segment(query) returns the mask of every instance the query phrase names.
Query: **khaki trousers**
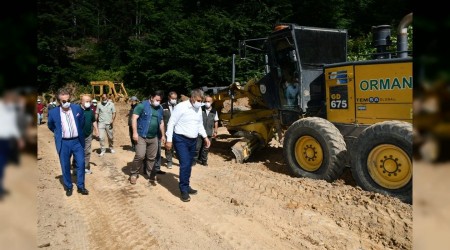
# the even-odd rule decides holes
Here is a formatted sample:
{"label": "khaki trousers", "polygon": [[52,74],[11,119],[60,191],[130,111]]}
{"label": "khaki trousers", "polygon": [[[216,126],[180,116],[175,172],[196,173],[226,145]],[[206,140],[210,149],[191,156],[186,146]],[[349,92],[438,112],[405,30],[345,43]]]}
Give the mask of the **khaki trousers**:
{"label": "khaki trousers", "polygon": [[145,170],[144,168],[145,173],[149,176],[156,173],[152,172],[154,169],[154,165],[158,150],[158,136],[150,139],[139,136],[138,141],[136,145],[135,156],[132,163],[130,172],[132,176],[138,176],[139,172],[143,165],[143,161],[146,156],[147,165]]}
{"label": "khaki trousers", "polygon": [[99,123],[98,125],[100,141],[101,151],[105,150],[105,139],[106,141],[105,134],[106,134],[108,138],[109,144],[109,148],[112,149],[113,149],[114,138],[113,135],[113,129],[110,124]]}

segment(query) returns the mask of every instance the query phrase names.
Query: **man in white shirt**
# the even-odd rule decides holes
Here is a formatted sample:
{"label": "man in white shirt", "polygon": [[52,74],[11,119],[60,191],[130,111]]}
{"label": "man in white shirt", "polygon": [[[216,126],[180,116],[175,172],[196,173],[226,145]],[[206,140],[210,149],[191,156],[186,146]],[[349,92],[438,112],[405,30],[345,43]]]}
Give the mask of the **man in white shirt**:
{"label": "man in white shirt", "polygon": [[18,121],[16,109],[17,104],[15,103],[17,98],[17,94],[13,91],[10,90],[6,92],[4,97],[0,99],[0,113],[2,117],[2,127],[0,130],[0,200],[10,192],[4,188],[3,183],[4,177],[4,173],[6,166],[12,155],[17,154],[11,146],[13,141],[17,141],[18,145],[17,150],[24,148],[24,141],[20,132],[18,125]]}
{"label": "man in white shirt", "polygon": [[185,202],[190,201],[190,194],[196,194],[197,190],[191,188],[190,183],[190,179],[193,159],[195,155],[197,140],[199,134],[204,138],[205,148],[209,148],[210,143],[203,125],[203,119],[201,105],[203,98],[203,91],[199,89],[191,90],[191,95],[190,99],[177,104],[174,109],[168,122],[166,135],[167,139],[166,145],[166,149],[170,150],[174,146],[178,156],[180,164],[179,181],[179,186],[181,193],[181,200]]}

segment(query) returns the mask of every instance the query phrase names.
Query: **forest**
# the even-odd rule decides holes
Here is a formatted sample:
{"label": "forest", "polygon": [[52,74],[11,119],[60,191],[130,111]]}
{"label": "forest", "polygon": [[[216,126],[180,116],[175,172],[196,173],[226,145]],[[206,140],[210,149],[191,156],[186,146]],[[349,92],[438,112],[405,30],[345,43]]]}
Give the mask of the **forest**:
{"label": "forest", "polygon": [[[87,87],[90,81],[103,80],[123,82],[131,94],[146,96],[152,91],[158,89],[166,91],[174,90],[186,94],[191,89],[203,86],[225,86],[231,83],[232,54],[238,54],[238,40],[266,37],[277,23],[295,23],[303,26],[348,29],[348,61],[363,59],[373,51],[371,28],[378,25],[391,25],[394,39],[397,26],[402,17],[412,12],[412,2],[403,0],[357,0],[353,1],[335,0],[304,0],[300,1],[284,0],[247,0],[243,1],[229,0],[199,0],[195,1],[181,0],[105,0],[101,1],[71,0],[52,1],[38,0],[37,5],[37,92],[53,91],[69,83]],[[238,60],[236,62],[236,80],[244,82],[249,78],[258,76],[258,65],[248,60]]]}

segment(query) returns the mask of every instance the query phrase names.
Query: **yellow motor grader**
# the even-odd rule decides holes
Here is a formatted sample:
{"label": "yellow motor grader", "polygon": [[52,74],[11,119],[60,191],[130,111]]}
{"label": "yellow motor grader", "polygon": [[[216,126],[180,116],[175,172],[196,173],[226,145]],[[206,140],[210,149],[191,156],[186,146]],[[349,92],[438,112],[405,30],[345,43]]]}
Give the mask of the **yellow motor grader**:
{"label": "yellow motor grader", "polygon": [[90,84],[92,87],[92,97],[95,99],[100,99],[103,94],[107,94],[109,98],[110,97],[116,102],[120,102],[127,101],[128,99],[128,94],[122,82],[102,81],[91,81]]}
{"label": "yellow motor grader", "polygon": [[[377,52],[371,60],[352,62],[347,62],[347,31],[342,29],[333,29],[301,26],[289,23],[278,24],[269,36],[263,39],[261,50],[265,56],[266,68],[265,76],[257,80],[251,80],[241,86],[234,83],[212,95],[215,101],[214,105],[217,110],[222,110],[225,101],[229,100],[231,107],[227,113],[219,113],[219,118],[229,131],[241,135],[243,139],[231,148],[238,162],[242,162],[248,159],[257,149],[265,146],[274,138],[282,141],[284,156],[288,167],[295,176],[333,181],[340,177],[346,167],[351,168],[354,179],[363,189],[397,197],[406,202],[412,202],[412,160],[413,128],[412,91],[413,87],[412,58],[408,49],[407,28],[412,22],[412,12],[401,20],[397,30],[397,43],[396,52],[390,52],[389,48],[391,44],[390,25],[372,26],[374,42]],[[248,98],[251,110],[236,110],[233,106],[238,98]],[[240,41],[240,48],[245,48],[245,41]]]}

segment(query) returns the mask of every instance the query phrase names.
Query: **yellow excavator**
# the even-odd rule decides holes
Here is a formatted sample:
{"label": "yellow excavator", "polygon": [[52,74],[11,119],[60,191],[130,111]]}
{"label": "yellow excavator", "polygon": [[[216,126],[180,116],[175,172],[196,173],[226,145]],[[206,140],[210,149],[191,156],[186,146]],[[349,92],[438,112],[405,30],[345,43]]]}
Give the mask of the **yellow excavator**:
{"label": "yellow excavator", "polygon": [[[265,59],[265,76],[259,79],[253,79],[242,85],[234,83],[234,63],[232,84],[217,91],[213,96],[215,108],[222,111],[227,100],[231,105],[228,112],[219,114],[219,118],[224,126],[232,133],[240,136],[243,139],[231,147],[238,162],[244,162],[259,149],[266,146],[274,138],[282,142],[284,155],[288,167],[295,176],[332,181],[338,179],[346,167],[350,168],[355,181],[364,189],[396,197],[407,203],[412,202],[412,156],[413,134],[412,123],[413,119],[412,98],[413,80],[411,51],[408,51],[407,28],[412,22],[412,12],[403,18],[398,26],[396,51],[391,50],[391,27],[387,25],[372,26],[374,44],[376,51],[371,60],[347,62],[347,30],[300,26],[292,23],[277,24],[267,38],[260,39],[262,44],[259,48]],[[236,100],[247,97],[251,108],[246,110],[235,108]],[[241,49],[246,47],[246,41],[240,41],[239,45]]]}

